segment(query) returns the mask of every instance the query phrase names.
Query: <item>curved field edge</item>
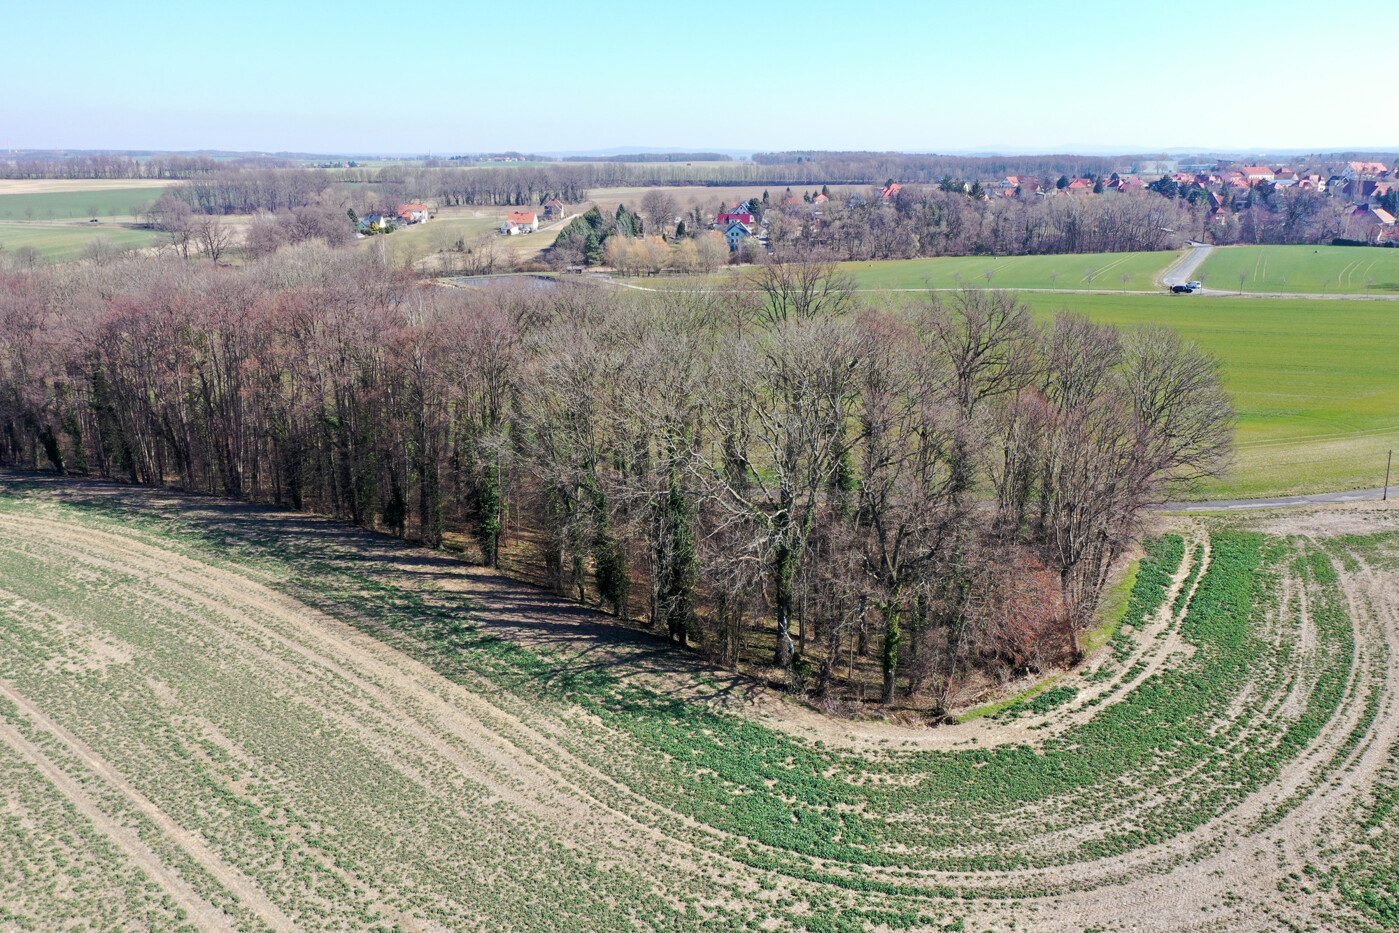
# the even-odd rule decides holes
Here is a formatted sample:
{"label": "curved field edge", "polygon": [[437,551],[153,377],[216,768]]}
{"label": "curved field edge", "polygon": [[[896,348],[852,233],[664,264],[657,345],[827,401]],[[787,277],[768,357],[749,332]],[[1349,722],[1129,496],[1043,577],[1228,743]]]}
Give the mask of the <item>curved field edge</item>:
{"label": "curved field edge", "polygon": [[[564,655],[521,648],[473,625],[448,593],[412,592],[377,582],[313,542],[250,538],[237,529],[202,525],[96,500],[56,517],[143,539],[173,552],[251,575],[414,657],[448,679],[478,691],[488,684],[491,703],[512,716],[554,719],[557,773],[578,776],[588,768],[617,782],[599,795],[697,851],[842,891],[893,896],[903,905],[884,925],[928,925],[934,919],[912,904],[975,893],[1007,899],[1053,892],[1057,885],[1023,871],[1111,858],[1169,843],[1214,820],[1275,777],[1333,718],[1352,673],[1348,621],[1342,615],[1318,626],[1306,700],[1286,719],[1230,714],[1242,691],[1286,687],[1288,651],[1262,640],[1260,614],[1275,610],[1280,574],[1298,572],[1320,593],[1334,593],[1335,580],[1319,551],[1255,534],[1228,532],[1214,536],[1212,559],[1178,625],[1190,650],[1175,667],[1153,674],[1098,710],[1091,720],[1034,746],[1019,745],[979,751],[850,755],[784,735],[744,719],[638,686],[608,670],[583,668]],[[1124,621],[1132,629],[1165,602],[1172,573],[1186,555],[1180,538],[1159,541],[1143,561]],[[806,900],[790,917],[815,929],[832,916],[820,900]],[[0,502],[0,512],[39,512],[30,502]]]}

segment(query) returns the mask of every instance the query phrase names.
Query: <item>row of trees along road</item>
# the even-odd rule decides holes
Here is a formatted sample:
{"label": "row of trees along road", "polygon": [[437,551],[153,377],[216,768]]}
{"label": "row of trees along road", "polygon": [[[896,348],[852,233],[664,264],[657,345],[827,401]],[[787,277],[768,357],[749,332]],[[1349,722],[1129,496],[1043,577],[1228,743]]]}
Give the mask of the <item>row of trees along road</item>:
{"label": "row of trees along road", "polygon": [[14,272],[0,276],[0,463],[199,490],[321,512],[438,546],[449,533],[470,536],[484,558],[648,624],[726,664],[776,665],[792,685],[825,695],[857,680],[878,683],[885,703],[908,694],[945,709],[969,676],[1005,676],[1073,656],[1111,564],[1138,537],[1144,509],[1174,485],[1217,471],[1229,445],[1232,412],[1213,361],[1163,327],[1123,333],[1068,313],[1040,324],[1009,294],[971,291],[904,306],[862,305],[829,266],[772,265],[754,290],[645,295],[577,285],[538,290],[435,288],[364,255],[303,243],[241,268],[146,258]]}

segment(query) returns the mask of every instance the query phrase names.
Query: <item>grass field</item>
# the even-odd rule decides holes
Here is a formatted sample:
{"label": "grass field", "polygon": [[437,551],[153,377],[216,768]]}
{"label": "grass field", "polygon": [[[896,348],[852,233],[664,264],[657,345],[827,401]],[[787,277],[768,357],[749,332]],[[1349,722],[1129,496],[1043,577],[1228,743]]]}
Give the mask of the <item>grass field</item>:
{"label": "grass field", "polygon": [[[1126,328],[1157,322],[1170,326],[1217,357],[1223,364],[1226,385],[1238,408],[1237,452],[1229,474],[1202,487],[1202,498],[1261,497],[1379,487],[1383,483],[1387,450],[1399,447],[1399,332],[1394,325],[1396,310],[1391,302],[1266,298],[1079,293],[1022,292],[1017,296],[1044,317],[1062,308]],[[718,279],[663,278],[622,280],[639,288],[693,288]],[[904,263],[882,263],[870,274],[907,282]],[[880,296],[875,292],[865,296],[874,301],[913,302],[921,299],[913,293]],[[1040,266],[1028,266],[1017,281],[1034,281],[1029,271]],[[1154,254],[1137,254],[1129,262],[1144,261]]]}
{"label": "grass field", "polygon": [[0,223],[0,243],[6,254],[12,255],[23,247],[31,247],[37,250],[41,259],[47,262],[60,262],[79,258],[92,243],[103,240],[118,249],[135,249],[157,245],[164,241],[163,235],[155,231],[104,224],[90,224]]}
{"label": "grass field", "polygon": [[1356,294],[1399,295],[1399,249],[1376,247],[1288,246],[1235,246],[1215,249],[1195,275],[1206,287],[1228,291],[1323,294]]}
{"label": "grass field", "polygon": [[[421,260],[433,253],[453,249],[459,239],[468,244],[483,236],[490,236],[494,245],[505,255],[524,261],[537,259],[541,250],[552,245],[562,223],[552,222],[535,233],[511,237],[499,236],[498,229],[512,209],[495,207],[450,207],[440,209],[429,223],[402,227],[383,238],[383,246],[398,263]],[[359,241],[360,249],[368,248],[379,241],[373,238]]]}
{"label": "grass field", "polygon": [[6,190],[14,193],[0,193],[0,221],[88,220],[91,208],[96,208],[98,217],[107,220],[118,218],[129,220],[133,218],[133,210],[138,214],[148,205],[160,197],[165,187],[98,188],[71,190],[44,190],[20,193],[11,188]]}
{"label": "grass field", "polygon": [[978,257],[945,257],[925,259],[840,263],[841,268],[853,276],[861,289],[992,288],[1078,289],[1107,291],[1126,290],[1152,290],[1158,288],[1157,279],[1181,255],[1178,251],[1162,252],[1118,253],[1038,256]]}
{"label": "grass field", "polygon": [[1083,667],[969,723],[935,729],[831,719],[541,592],[395,540],[303,515],[94,482],[4,475],[0,490],[0,930],[324,930],[797,931],[851,933],[893,931],[1132,930],[1231,929],[1379,930],[1396,918],[1386,892],[1396,870],[1393,763],[1399,718],[1389,715],[1399,683],[1382,628],[1396,597],[1379,576],[1399,555],[1399,511],[1376,507],[1297,522],[1264,535],[1230,524],[1188,525],[1149,546],[1115,634]]}
{"label": "grass field", "polygon": [[1041,312],[1067,307],[1096,319],[1128,327],[1150,322],[1166,323],[1222,360],[1227,384],[1239,411],[1237,462],[1229,476],[1206,487],[1206,498],[1274,495],[1375,487],[1383,483],[1386,451],[1399,445],[1399,329],[1394,326],[1396,310],[1389,302],[1111,295],[1051,295],[1028,293],[1020,297]]}

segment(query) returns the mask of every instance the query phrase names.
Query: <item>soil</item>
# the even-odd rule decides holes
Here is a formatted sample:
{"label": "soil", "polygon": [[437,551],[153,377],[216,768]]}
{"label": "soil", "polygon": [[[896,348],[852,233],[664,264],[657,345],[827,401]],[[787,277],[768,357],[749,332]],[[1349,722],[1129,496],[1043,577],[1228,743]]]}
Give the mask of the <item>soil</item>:
{"label": "soil", "polygon": [[[1323,870],[1340,858],[1355,832],[1354,816],[1399,745],[1399,577],[1352,552],[1354,560],[1334,562],[1354,627],[1354,672],[1335,719],[1270,782],[1192,832],[1109,859],[1010,872],[898,873],[899,880],[958,885],[969,930],[1282,930],[1326,920],[1337,908],[1316,891],[1283,893],[1288,877],[1310,865]],[[616,853],[618,864],[640,871],[662,858],[678,872],[711,872],[739,892],[751,881],[751,868],[666,836],[652,816],[677,816],[579,760],[554,725],[511,710],[470,685],[454,684],[363,631],[278,591],[273,573],[251,566],[228,569],[146,543],[139,535],[69,523],[55,513],[0,514],[0,539],[31,542],[93,569],[118,569],[153,583],[157,599],[225,619],[224,638],[291,683],[309,668],[354,685],[358,700],[318,711],[400,753],[404,769],[426,754],[511,805],[549,822],[568,845]],[[827,744],[863,752],[1040,743],[1103,709],[1087,702],[1110,693],[1117,682],[1067,675],[1080,695],[1060,711],[1003,722],[985,719],[940,728],[832,717],[752,680],[719,670],[645,632],[616,625],[611,618],[483,568],[324,519],[219,500],[97,482],[25,477],[29,495],[54,502],[102,501],[209,525],[253,539],[313,535],[375,582],[469,602],[472,621],[511,641],[550,652],[561,671],[600,666],[641,684]],[[141,790],[11,685],[0,681],[0,694],[94,779],[110,786],[277,931],[298,928],[262,890],[143,795]],[[228,918],[204,901],[142,841],[95,806],[87,785],[53,762],[51,752],[0,720],[0,739],[36,764],[75,805],[184,907],[201,930],[231,929]],[[1228,523],[1320,543],[1350,535],[1399,530],[1399,508],[1393,503],[1357,503],[1227,517]],[[1143,665],[1132,684],[1189,656],[1172,609],[1191,563],[1188,552],[1160,611],[1137,633],[1135,654],[1120,670]],[[1316,647],[1304,582],[1285,576],[1283,607],[1295,602],[1298,616],[1274,620],[1278,637],[1293,637],[1301,658]],[[92,665],[123,664],[129,651],[102,639],[85,642]],[[1240,698],[1237,713],[1253,702],[1295,712],[1304,699],[1295,680],[1286,695]],[[1208,520],[1181,520],[1173,527],[1209,560]],[[1009,885],[1057,892],[1008,902],[981,895]],[[1380,713],[1366,724],[1363,700],[1379,685]],[[245,753],[210,725],[208,736],[234,757]],[[1267,818],[1280,801],[1295,803],[1281,819]]]}

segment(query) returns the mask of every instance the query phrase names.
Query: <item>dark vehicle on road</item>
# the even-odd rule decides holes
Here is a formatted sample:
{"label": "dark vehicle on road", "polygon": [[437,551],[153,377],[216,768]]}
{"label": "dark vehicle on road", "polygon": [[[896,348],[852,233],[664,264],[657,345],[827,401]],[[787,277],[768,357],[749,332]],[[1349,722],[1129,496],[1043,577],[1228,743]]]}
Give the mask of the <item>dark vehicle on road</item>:
{"label": "dark vehicle on road", "polygon": [[1171,286],[1171,292],[1177,294],[1184,293],[1188,294],[1193,293],[1193,289],[1188,285],[1178,285]]}

